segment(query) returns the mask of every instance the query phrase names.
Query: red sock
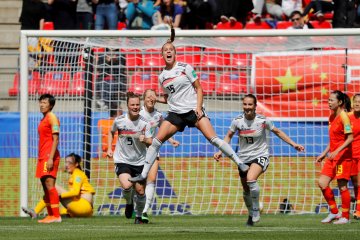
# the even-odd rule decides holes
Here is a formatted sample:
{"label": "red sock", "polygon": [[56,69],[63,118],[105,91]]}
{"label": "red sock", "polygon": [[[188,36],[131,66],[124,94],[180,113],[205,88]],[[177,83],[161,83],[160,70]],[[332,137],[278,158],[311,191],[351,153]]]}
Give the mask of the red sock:
{"label": "red sock", "polygon": [[59,209],[59,198],[58,193],[55,187],[49,190],[50,202],[51,207],[53,214],[54,217],[58,217],[60,216]]}
{"label": "red sock", "polygon": [[322,191],[323,195],[329,206],[330,210],[331,213],[336,214],[338,213],[338,209],[337,206],[332,189],[328,186],[324,189],[322,189]]}
{"label": "red sock", "polygon": [[349,219],[349,211],[350,207],[351,199],[350,193],[347,187],[343,187],[343,189],[340,189],[341,196],[342,202],[342,217]]}
{"label": "red sock", "polygon": [[[356,205],[356,211],[360,211],[360,197],[358,194],[357,196],[356,200],[357,198]],[[360,190],[360,186],[358,186],[357,191],[358,193]]]}
{"label": "red sock", "polygon": [[48,214],[48,216],[52,216],[53,214],[50,204],[50,198],[49,194],[50,195],[48,190],[45,190],[44,202],[45,202]]}

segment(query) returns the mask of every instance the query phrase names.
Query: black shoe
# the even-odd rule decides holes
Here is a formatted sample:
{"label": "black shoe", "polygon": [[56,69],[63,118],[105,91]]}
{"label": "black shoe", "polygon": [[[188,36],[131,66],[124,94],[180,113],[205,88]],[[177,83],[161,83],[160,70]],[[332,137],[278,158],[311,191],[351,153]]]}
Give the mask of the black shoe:
{"label": "black shoe", "polygon": [[132,216],[134,209],[134,205],[132,204],[126,204],[125,211],[125,215],[127,219],[133,218],[132,217]]}
{"label": "black shoe", "polygon": [[136,217],[135,220],[134,224],[142,224],[145,222],[143,222],[141,217]]}
{"label": "black shoe", "polygon": [[254,226],[254,223],[252,219],[252,216],[249,216],[247,222],[246,221],[246,226],[250,227]]}
{"label": "black shoe", "polygon": [[143,213],[143,214],[141,218],[143,223],[147,224],[149,222],[149,218],[147,213]]}

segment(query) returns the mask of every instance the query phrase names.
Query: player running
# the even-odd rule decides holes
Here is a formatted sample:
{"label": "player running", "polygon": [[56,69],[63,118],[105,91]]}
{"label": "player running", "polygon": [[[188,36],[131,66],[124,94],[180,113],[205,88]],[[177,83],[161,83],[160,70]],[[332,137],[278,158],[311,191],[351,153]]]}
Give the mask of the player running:
{"label": "player running", "polygon": [[[119,179],[120,184],[123,190],[122,194],[126,201],[125,216],[131,219],[134,207],[133,201],[135,198],[136,206],[136,213],[135,224],[142,224],[142,213],[145,206],[146,199],[145,190],[145,181],[134,183],[129,182],[128,179],[141,173],[144,163],[147,147],[152,143],[152,137],[150,124],[140,115],[140,97],[131,92],[127,92],[127,101],[128,113],[116,118],[109,133],[108,145],[110,147],[115,133],[117,130],[119,137],[113,154],[111,147],[108,148],[107,155],[109,157],[113,157],[115,165],[115,172]],[[133,198],[133,188],[135,188],[136,195]]]}
{"label": "player running", "polygon": [[[247,222],[247,226],[253,226],[253,224],[260,221],[260,216],[259,197],[260,189],[257,180],[261,174],[267,170],[269,163],[269,147],[266,138],[266,132],[267,130],[271,131],[281,139],[293,147],[298,151],[303,152],[305,147],[294,142],[282,131],[274,126],[273,123],[264,116],[256,114],[257,99],[253,94],[247,94],[243,100],[243,114],[234,119],[227,134],[224,139],[225,142],[229,143],[236,132],[238,132],[240,149],[238,153],[239,158],[247,165],[249,166],[249,170],[246,173],[239,168],[239,173],[244,192],[243,193],[243,198],[248,210],[249,216]],[[219,160],[222,155],[221,151],[214,154],[214,159]]]}

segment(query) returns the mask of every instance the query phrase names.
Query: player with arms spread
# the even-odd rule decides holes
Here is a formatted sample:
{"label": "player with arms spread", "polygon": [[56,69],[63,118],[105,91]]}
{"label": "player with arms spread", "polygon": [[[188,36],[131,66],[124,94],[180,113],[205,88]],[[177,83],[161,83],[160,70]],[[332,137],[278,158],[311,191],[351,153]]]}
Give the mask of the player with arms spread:
{"label": "player with arms spread", "polygon": [[47,94],[42,94],[39,99],[40,111],[43,115],[38,127],[39,139],[39,153],[36,173],[36,177],[40,179],[45,195],[44,194],[44,199],[48,212],[48,216],[43,219],[38,221],[40,223],[44,223],[61,222],[62,220],[59,211],[59,197],[55,185],[60,158],[59,152],[57,148],[59,143],[60,123],[56,115],[52,111],[56,101],[53,95]]}
{"label": "player with arms spread", "polygon": [[205,112],[203,105],[203,91],[200,82],[194,69],[188,64],[176,61],[176,51],[175,47],[172,43],[175,37],[175,30],[171,27],[171,39],[162,46],[161,52],[166,65],[165,68],[159,76],[159,82],[165,92],[164,96],[157,99],[158,102],[168,104],[169,108],[169,113],[161,125],[157,134],[147,152],[144,168],[140,176],[129,178],[130,181],[135,182],[143,181],[147,178],[150,168],[154,163],[162,144],[177,132],[183,132],[185,127],[195,127],[199,129],[210,143],[220,149],[223,153],[229,157],[244,171],[248,171],[248,166],[244,164],[238,157],[229,144],[218,138]]}
{"label": "player with arms spread", "polygon": [[[224,139],[224,141],[229,143],[236,132],[238,132],[240,149],[238,153],[239,158],[244,161],[244,163],[250,167],[248,172],[244,172],[239,169],[239,173],[244,192],[243,193],[243,198],[249,213],[247,224],[247,226],[253,226],[253,224],[260,221],[259,195],[260,191],[257,181],[260,175],[267,170],[269,163],[269,148],[266,137],[266,132],[267,130],[271,131],[281,139],[293,147],[298,151],[304,151],[304,147],[294,142],[282,131],[274,126],[272,122],[265,117],[256,113],[257,100],[255,96],[250,93],[243,98],[243,114],[234,119],[227,134]],[[222,154],[220,151],[214,154],[214,159],[219,160]]]}
{"label": "player with arms spread", "polygon": [[[137,183],[132,183],[127,180],[130,178],[140,174],[143,169],[147,148],[152,142],[151,126],[140,114],[140,97],[131,92],[127,92],[127,101],[128,113],[116,118],[109,133],[108,145],[111,146],[115,132],[118,131],[118,141],[117,141],[114,153],[109,146],[107,153],[108,157],[113,157],[115,165],[115,172],[118,177],[121,186],[123,190],[123,196],[126,201],[126,205],[125,214],[126,218],[131,218],[134,207],[133,201],[135,198],[136,206],[136,213],[135,224],[139,224],[143,223],[142,218],[141,219],[146,200],[145,189],[146,182],[142,181]],[[135,188],[136,195],[133,198],[133,188]]]}

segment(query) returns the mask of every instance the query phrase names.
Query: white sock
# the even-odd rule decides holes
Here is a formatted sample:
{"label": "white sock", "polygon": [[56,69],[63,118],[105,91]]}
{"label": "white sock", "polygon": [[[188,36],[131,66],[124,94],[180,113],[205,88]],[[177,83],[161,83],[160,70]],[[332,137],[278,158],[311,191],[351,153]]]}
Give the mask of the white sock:
{"label": "white sock", "polygon": [[126,201],[126,204],[132,204],[133,202],[133,187],[131,187],[127,189],[123,189],[122,194]]}
{"label": "white sock", "polygon": [[146,195],[146,203],[144,208],[143,213],[146,213],[151,206],[153,201],[155,190],[155,184],[154,182],[150,182],[148,183],[147,183],[145,191]]}
{"label": "white sock", "polygon": [[249,216],[252,216],[252,199],[250,193],[251,192],[245,192],[244,190],[243,194],[243,198],[246,206],[248,210]]}
{"label": "white sock", "polygon": [[141,174],[143,178],[147,178],[149,172],[151,168],[155,161],[159,151],[162,144],[163,143],[156,138],[154,138],[152,142],[152,144],[148,149],[146,155],[145,161],[142,173]]}
{"label": "white sock", "polygon": [[243,163],[228,143],[221,139],[216,136],[217,137],[213,137],[210,141],[210,143],[216,147],[220,150],[228,157],[234,162],[238,165]]}
{"label": "white sock", "polygon": [[259,195],[260,191],[259,186],[257,182],[258,181],[248,181],[247,183],[250,189],[250,194],[252,201],[252,208],[254,211],[258,211],[259,209]]}
{"label": "white sock", "polygon": [[136,211],[136,217],[141,217],[145,206],[146,200],[146,196],[145,194],[143,195],[136,194],[136,209],[135,207]]}

